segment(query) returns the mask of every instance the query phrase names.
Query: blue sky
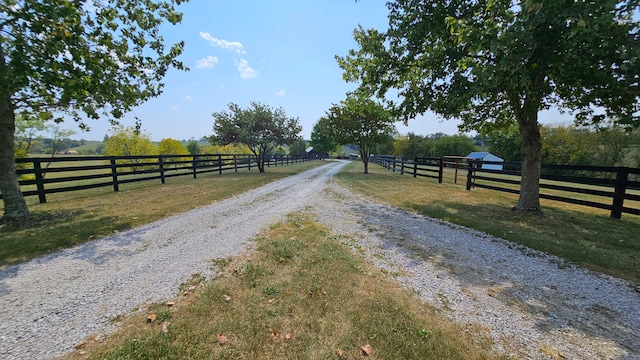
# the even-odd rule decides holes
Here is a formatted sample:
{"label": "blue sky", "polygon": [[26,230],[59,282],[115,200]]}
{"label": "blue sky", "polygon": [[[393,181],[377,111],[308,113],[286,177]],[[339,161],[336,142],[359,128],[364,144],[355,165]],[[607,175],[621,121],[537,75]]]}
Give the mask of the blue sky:
{"label": "blue sky", "polygon": [[[298,117],[303,128],[302,136],[308,140],[314,124],[332,104],[343,100],[347,91],[354,89],[356,84],[346,84],[335,60],[335,55],[343,56],[356,45],[352,37],[353,30],[360,24],[367,28],[386,29],[387,22],[386,0],[298,0],[274,0],[266,1],[244,0],[193,0],[178,7],[184,14],[182,24],[163,27],[162,33],[169,44],[185,40],[185,50],[180,59],[191,70],[187,72],[171,70],[165,78],[164,94],[138,107],[121,122],[126,126],[133,126],[135,115],[142,120],[142,129],[157,141],[166,138],[182,139],[199,138],[212,133],[213,112],[225,110],[231,101],[247,108],[250,101],[258,101],[274,107],[283,107],[289,116]],[[409,122],[408,128],[398,123],[398,130],[402,133],[413,132],[424,135],[438,132],[453,134],[457,132],[457,121],[443,121],[430,113]],[[100,141],[111,127],[106,120],[90,122],[91,132],[79,133],[75,137]],[[62,127],[73,128],[71,122]],[[557,122],[558,116],[552,113],[552,117]]]}

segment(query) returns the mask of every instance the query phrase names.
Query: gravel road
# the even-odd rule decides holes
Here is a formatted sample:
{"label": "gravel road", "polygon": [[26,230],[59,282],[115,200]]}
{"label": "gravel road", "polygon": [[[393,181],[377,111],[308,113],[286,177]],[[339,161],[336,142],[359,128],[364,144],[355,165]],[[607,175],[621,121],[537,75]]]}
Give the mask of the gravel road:
{"label": "gravel road", "polygon": [[0,359],[47,359],[73,350],[73,345],[93,334],[103,336],[113,329],[112,319],[146,303],[159,302],[175,296],[179,285],[198,272],[208,277],[212,275],[211,260],[240,254],[262,229],[285,218],[286,214],[296,211],[309,212],[357,249],[371,262],[393,274],[398,282],[441,309],[443,314],[462,323],[480,325],[496,342],[495,348],[518,358],[543,359],[564,357],[574,359],[640,359],[640,294],[623,281],[574,268],[553,257],[472,230],[372,202],[334,184],[329,180],[346,162],[332,162],[325,165],[219,202],[106,238],[0,270]]}

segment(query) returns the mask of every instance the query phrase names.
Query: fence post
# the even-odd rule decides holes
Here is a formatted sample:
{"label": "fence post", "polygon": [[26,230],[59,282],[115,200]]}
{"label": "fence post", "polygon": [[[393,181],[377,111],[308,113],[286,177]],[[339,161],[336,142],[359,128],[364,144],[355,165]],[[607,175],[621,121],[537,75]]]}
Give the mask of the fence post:
{"label": "fence post", "polygon": [[627,167],[617,167],[616,179],[615,188],[612,207],[610,218],[620,219],[622,214],[624,200],[628,178],[628,174],[629,172]]}
{"label": "fence post", "polygon": [[468,162],[468,170],[467,177],[466,190],[469,191],[470,191],[473,185],[473,169],[476,165],[476,163],[472,161]]}
{"label": "fence post", "polygon": [[413,162],[414,160],[413,173],[413,177],[416,178],[417,176],[417,159],[419,158],[415,157],[414,156]]}
{"label": "fence post", "polygon": [[237,158],[235,154],[233,156],[234,168],[236,174],[238,171],[237,162]]}
{"label": "fence post", "polygon": [[111,167],[112,177],[114,192],[118,192],[119,190],[119,186],[117,172],[117,166],[115,157],[111,156],[113,157],[110,157],[110,161]]}
{"label": "fence post", "polygon": [[248,171],[252,170],[251,169],[251,160],[252,160],[250,155],[245,155],[245,158],[248,164]]}
{"label": "fence post", "polygon": [[444,163],[444,157],[441,157],[439,163],[439,170],[438,179],[438,183],[442,183],[443,181]]}
{"label": "fence post", "polygon": [[39,200],[40,203],[46,203],[46,195],[44,189],[44,185],[42,171],[41,164],[39,160],[34,160],[33,165],[34,163],[34,172],[36,183]]}
{"label": "fence post", "polygon": [[158,159],[159,161],[159,168],[160,172],[161,184],[165,184],[165,176],[163,163],[163,159],[162,155],[159,155]]}
{"label": "fence post", "polygon": [[196,166],[197,160],[197,155],[192,155],[192,166],[193,178],[196,179],[197,177],[197,164]]}
{"label": "fence post", "polygon": [[396,157],[394,156],[392,161],[393,163],[393,170],[391,171],[396,172]]}
{"label": "fence post", "polygon": [[403,175],[404,173],[405,163],[405,159],[403,156],[401,159],[401,167],[400,174]]}
{"label": "fence post", "polygon": [[218,168],[219,174],[222,174],[222,169],[221,154],[218,154]]}

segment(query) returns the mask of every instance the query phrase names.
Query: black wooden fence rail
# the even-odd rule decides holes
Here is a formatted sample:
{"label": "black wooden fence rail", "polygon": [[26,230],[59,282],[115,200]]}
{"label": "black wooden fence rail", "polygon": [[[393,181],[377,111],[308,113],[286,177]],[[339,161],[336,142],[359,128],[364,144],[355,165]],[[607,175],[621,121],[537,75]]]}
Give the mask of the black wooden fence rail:
{"label": "black wooden fence rail", "polygon": [[[609,210],[612,218],[620,219],[623,213],[640,215],[640,168],[587,166],[541,164],[540,198]],[[495,162],[467,159],[465,163],[461,163],[460,167],[467,172],[466,187],[468,191],[475,187],[504,192],[519,194],[519,190],[521,178],[521,162]],[[398,171],[402,174],[412,173],[414,177],[421,176],[436,178],[441,183],[446,164],[443,158],[406,158],[390,156],[373,156],[370,161],[391,170]],[[490,169],[491,165],[501,166],[502,170]]]}
{"label": "black wooden fence rail", "polygon": [[[19,184],[24,196],[38,196],[40,203],[47,203],[46,195],[49,194],[112,186],[117,193],[121,184],[153,180],[159,180],[163,185],[167,178],[178,176],[191,176],[195,179],[198,174],[217,172],[221,174],[225,171],[237,171],[243,169],[257,168],[257,164],[254,156],[245,154],[205,154],[201,155],[158,155],[136,156],[76,156],[16,158],[17,173],[20,179]],[[279,166],[308,161],[308,157],[274,156],[265,159],[265,167]]]}

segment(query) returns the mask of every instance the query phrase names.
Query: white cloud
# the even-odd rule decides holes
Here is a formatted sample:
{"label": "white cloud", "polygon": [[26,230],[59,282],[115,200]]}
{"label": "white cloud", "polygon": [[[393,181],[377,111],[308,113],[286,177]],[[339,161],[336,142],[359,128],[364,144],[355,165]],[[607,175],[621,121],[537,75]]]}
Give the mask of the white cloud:
{"label": "white cloud", "polygon": [[172,105],[171,108],[173,111],[177,111],[180,110],[180,107],[176,105]]}
{"label": "white cloud", "polygon": [[284,96],[286,93],[287,92],[283,89],[279,90],[281,91],[276,92],[276,95],[280,96]]}
{"label": "white cloud", "polygon": [[216,47],[220,47],[224,49],[228,49],[236,52],[239,54],[247,54],[243,50],[243,46],[240,42],[223,40],[224,39],[218,39],[213,37],[208,33],[203,32],[199,32],[200,36],[208,42],[211,46]]}
{"label": "white cloud", "polygon": [[224,88],[225,87],[223,83],[221,83],[219,87],[222,88]]}
{"label": "white cloud", "polygon": [[258,72],[254,69],[250,67],[247,60],[245,59],[240,59],[240,61],[235,61],[236,66],[240,74],[241,78],[245,79],[249,78],[253,78],[257,76]]}
{"label": "white cloud", "polygon": [[208,57],[198,60],[196,60],[197,66],[196,64],[196,68],[210,68],[212,67],[219,62],[218,58],[214,56],[206,56]]}
{"label": "white cloud", "polygon": [[193,97],[188,95],[186,95],[185,98],[187,101],[192,101],[193,99]]}

